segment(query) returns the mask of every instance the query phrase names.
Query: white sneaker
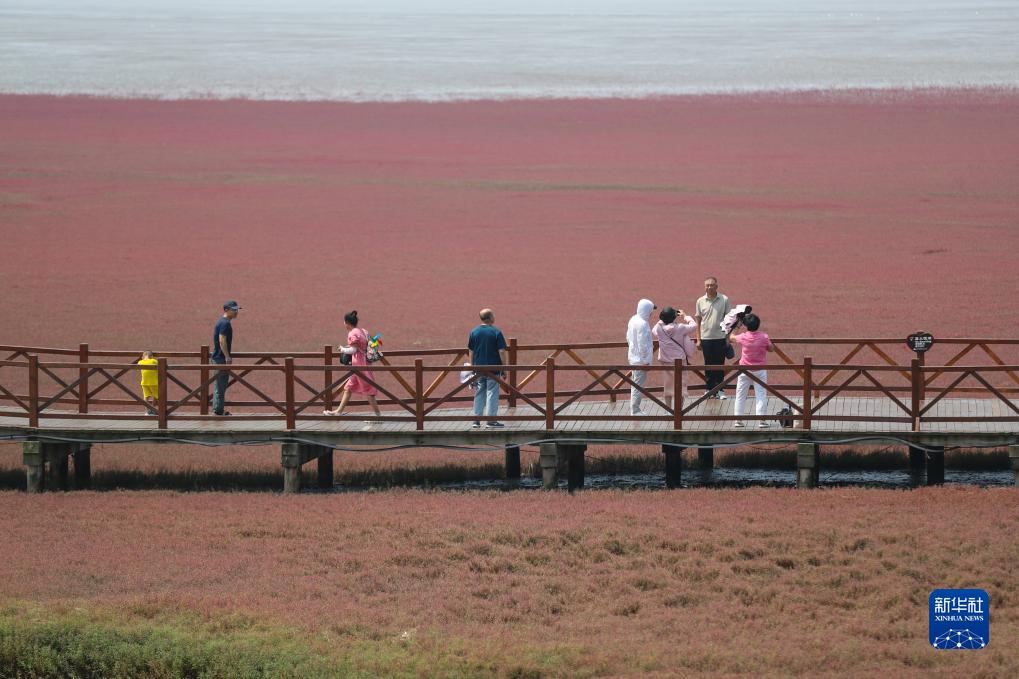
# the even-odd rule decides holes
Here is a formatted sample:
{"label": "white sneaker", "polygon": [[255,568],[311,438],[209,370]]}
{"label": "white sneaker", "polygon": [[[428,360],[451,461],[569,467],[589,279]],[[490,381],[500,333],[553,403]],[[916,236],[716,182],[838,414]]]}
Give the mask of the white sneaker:
{"label": "white sneaker", "polygon": [[724,392],[718,392],[717,397],[720,400],[728,400],[728,398],[725,394]]}
{"label": "white sneaker", "polygon": [[743,428],[747,425],[742,421],[736,421],[733,426],[736,428]]}
{"label": "white sneaker", "polygon": [[771,424],[767,421],[763,420],[759,422],[758,427],[763,429],[764,428],[769,428]]}
{"label": "white sneaker", "polygon": [[638,410],[636,411],[631,411],[631,416],[643,416],[647,414],[642,410]]}

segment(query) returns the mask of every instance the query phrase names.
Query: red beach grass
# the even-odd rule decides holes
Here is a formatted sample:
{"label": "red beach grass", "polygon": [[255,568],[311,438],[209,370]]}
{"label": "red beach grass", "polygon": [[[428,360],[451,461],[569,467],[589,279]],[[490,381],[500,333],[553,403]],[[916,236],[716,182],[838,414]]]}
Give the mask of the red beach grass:
{"label": "red beach grass", "polygon": [[[707,273],[717,275],[729,296],[758,306],[768,331],[777,336],[902,336],[921,327],[941,336],[1008,334],[1001,320],[1018,315],[1019,279],[1009,258],[1019,243],[1014,216],[1015,155],[1019,147],[1019,94],[950,92],[712,96],[643,101],[572,101],[430,104],[171,102],[0,96],[0,209],[4,250],[0,318],[9,319],[4,342],[69,347],[86,340],[96,348],[192,348],[205,343],[220,302],[236,296],[247,307],[236,328],[241,348],[308,349],[342,341],[340,313],[354,307],[391,348],[461,346],[482,305],[497,308],[500,326],[523,342],[618,340],[639,296],[690,308]],[[975,290],[993,294],[996,313],[966,313]]]}
{"label": "red beach grass", "polygon": [[[691,672],[785,674],[890,672],[907,675],[971,672],[1010,675],[1019,670],[1019,659],[1009,641],[1019,632],[1019,590],[1012,575],[1019,510],[1014,490],[941,489],[900,492],[853,490],[802,492],[768,489],[725,491],[470,494],[406,492],[291,497],[263,494],[81,493],[33,497],[8,493],[0,495],[0,549],[7,557],[0,572],[0,598],[119,611],[129,616],[151,609],[215,615],[237,612],[323,634],[338,645],[369,635],[395,639],[408,630],[421,637],[465,640],[504,662],[524,650],[565,648],[575,673],[637,674]],[[986,652],[957,654],[932,650],[926,641],[926,597],[934,587],[986,587],[993,605],[992,641]]]}

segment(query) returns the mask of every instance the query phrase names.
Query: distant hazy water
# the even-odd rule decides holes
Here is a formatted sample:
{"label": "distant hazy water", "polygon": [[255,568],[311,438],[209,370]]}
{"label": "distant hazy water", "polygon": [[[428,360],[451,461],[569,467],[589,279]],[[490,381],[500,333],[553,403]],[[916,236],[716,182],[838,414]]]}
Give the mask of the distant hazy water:
{"label": "distant hazy water", "polygon": [[429,3],[412,0],[203,0],[0,0],[0,91],[14,93],[92,94],[123,97],[351,100],[429,100],[558,97],[630,97],[740,90],[1019,86],[1019,0],[785,0],[633,0],[626,2],[563,0],[438,0]]}

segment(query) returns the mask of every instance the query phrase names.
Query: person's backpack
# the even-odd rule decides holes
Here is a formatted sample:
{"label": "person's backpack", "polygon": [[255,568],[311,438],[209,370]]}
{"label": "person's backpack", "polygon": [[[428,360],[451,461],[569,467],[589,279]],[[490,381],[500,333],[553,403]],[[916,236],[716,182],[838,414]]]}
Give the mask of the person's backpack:
{"label": "person's backpack", "polygon": [[376,335],[368,337],[366,353],[366,361],[370,363],[381,361],[384,355],[380,349],[381,341],[381,333],[376,334]]}

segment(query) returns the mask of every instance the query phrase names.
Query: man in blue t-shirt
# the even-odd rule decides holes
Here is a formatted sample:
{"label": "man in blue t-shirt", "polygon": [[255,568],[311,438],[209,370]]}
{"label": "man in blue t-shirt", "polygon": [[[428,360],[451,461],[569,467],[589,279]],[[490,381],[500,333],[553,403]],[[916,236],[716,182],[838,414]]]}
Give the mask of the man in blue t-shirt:
{"label": "man in blue t-shirt", "polygon": [[[471,362],[473,366],[501,366],[507,363],[505,353],[507,344],[501,331],[494,326],[494,312],[487,308],[480,311],[480,317],[482,324],[473,329],[470,334],[467,346],[471,353]],[[479,418],[483,416],[494,418],[498,413],[499,383],[493,376],[501,376],[501,371],[478,371],[476,383],[477,392],[474,399],[474,414]],[[486,425],[490,428],[502,428],[503,424],[490,418]],[[480,428],[481,424],[480,419],[473,422],[473,428]]]}
{"label": "man in blue t-shirt", "polygon": [[[236,318],[241,308],[236,301],[230,300],[223,305],[223,315],[218,319],[213,332],[211,361],[217,364],[232,364],[232,328],[231,321]],[[230,374],[228,370],[217,371],[213,400],[213,411],[215,415],[231,415],[225,411],[225,395],[229,382]]]}

